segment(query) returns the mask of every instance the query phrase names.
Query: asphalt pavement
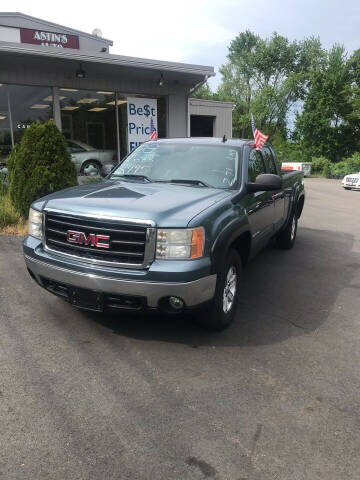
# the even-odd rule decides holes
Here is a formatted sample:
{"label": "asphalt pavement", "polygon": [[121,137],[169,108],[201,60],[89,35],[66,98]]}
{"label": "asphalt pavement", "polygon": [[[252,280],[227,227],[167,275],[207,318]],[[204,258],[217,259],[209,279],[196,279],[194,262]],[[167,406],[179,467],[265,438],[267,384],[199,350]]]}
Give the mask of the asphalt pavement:
{"label": "asphalt pavement", "polygon": [[358,480],[360,476],[360,192],[342,190],[339,181],[307,178],[305,206],[294,249],[286,252],[268,246],[245,270],[236,323],[223,333],[208,333],[195,326],[189,319],[151,315],[129,316],[102,315],[78,310],[39,288],[28,275],[22,257],[21,238],[0,235],[0,479],[63,480],[299,480]]}

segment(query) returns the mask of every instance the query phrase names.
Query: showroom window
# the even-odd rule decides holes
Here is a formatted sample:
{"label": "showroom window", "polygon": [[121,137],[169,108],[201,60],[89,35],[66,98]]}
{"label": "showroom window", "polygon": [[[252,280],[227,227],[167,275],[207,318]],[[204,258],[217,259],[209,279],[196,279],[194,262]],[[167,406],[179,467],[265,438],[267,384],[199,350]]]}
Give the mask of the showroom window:
{"label": "showroom window", "polygon": [[19,142],[25,130],[33,123],[38,121],[43,122],[53,118],[53,108],[52,89],[49,87],[27,86],[19,85],[8,85],[7,87],[10,98],[10,105],[12,122],[14,139],[14,143]]}
{"label": "showroom window", "polygon": [[[102,90],[94,91],[83,90],[68,88],[59,88],[59,97],[61,113],[62,132],[68,140],[85,144],[95,150],[112,150],[117,156],[117,140],[119,140],[120,159],[124,158],[128,152],[128,146],[127,131],[128,127],[127,106],[127,101],[125,96],[120,93],[117,94],[118,116],[118,133],[117,128],[115,99],[116,97],[115,92]],[[158,135],[161,139],[166,136],[166,101],[164,97],[157,99],[158,123]]]}
{"label": "showroom window", "polygon": [[[59,88],[54,90],[55,96],[59,98],[59,104],[54,107],[53,96],[53,88],[47,87],[0,84],[0,163],[6,162],[13,144],[19,142],[26,129],[34,122],[38,121],[43,122],[54,118],[54,112],[60,112],[62,132],[67,140],[72,142],[72,149],[91,149],[95,151],[104,150],[112,151],[114,156],[118,157],[118,150],[122,160],[128,153],[128,125],[127,100],[125,95],[111,91],[97,90],[91,91],[72,88]],[[166,135],[166,97],[157,97],[157,108],[158,136],[163,139]],[[118,121],[117,122],[115,100],[117,98]],[[155,98],[143,94],[142,98]]]}
{"label": "showroom window", "polygon": [[0,84],[0,164],[5,162],[9,155],[12,145],[10,125],[9,119],[8,104],[8,95],[7,86],[3,84]]}
{"label": "showroom window", "polygon": [[59,96],[61,115],[62,131],[66,139],[85,144],[91,147],[95,150],[113,150],[115,155],[117,148],[116,124],[115,107],[115,96],[114,92],[109,91],[92,91],[64,88],[59,88]]}

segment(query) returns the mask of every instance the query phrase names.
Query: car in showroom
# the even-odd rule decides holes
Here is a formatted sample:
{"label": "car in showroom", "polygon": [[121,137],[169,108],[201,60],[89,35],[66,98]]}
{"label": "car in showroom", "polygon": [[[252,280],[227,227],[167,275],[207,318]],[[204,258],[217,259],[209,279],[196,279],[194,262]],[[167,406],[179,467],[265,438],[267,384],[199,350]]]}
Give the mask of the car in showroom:
{"label": "car in showroom", "polygon": [[342,181],[342,185],[345,190],[349,190],[353,189],[360,190],[360,172],[358,172],[358,173],[346,175],[343,179]]}
{"label": "car in showroom", "polygon": [[89,176],[106,176],[117,162],[117,155],[115,150],[107,149],[97,149],[83,142],[76,140],[66,140],[68,150],[71,155],[71,158],[76,167],[79,174]]}

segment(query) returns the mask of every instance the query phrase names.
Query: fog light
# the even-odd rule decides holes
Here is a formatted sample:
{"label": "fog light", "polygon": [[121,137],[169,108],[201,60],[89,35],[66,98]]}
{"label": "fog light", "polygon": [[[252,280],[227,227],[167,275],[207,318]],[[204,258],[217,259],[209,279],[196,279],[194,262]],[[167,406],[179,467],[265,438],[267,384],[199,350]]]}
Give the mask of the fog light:
{"label": "fog light", "polygon": [[181,310],[184,306],[184,304],[183,300],[177,297],[173,296],[172,296],[170,297],[169,298],[169,304],[173,309],[177,310]]}

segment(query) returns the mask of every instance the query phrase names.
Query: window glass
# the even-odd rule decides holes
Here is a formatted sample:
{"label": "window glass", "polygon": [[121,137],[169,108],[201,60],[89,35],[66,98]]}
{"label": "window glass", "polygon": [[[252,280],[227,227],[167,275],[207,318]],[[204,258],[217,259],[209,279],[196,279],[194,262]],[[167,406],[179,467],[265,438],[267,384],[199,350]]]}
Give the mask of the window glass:
{"label": "window glass", "polygon": [[[98,90],[98,91],[83,90],[68,88],[59,88],[59,95],[61,111],[62,131],[66,139],[81,142],[96,150],[111,150],[115,155],[117,152],[116,110],[115,105],[115,92]],[[118,92],[119,141],[120,139],[120,158],[124,157],[128,154],[127,135],[128,122],[127,113],[127,102],[126,97]],[[166,105],[165,98],[157,98],[158,128],[158,134],[159,138],[165,137],[166,133]]]}
{"label": "window glass", "polygon": [[80,153],[86,151],[83,147],[73,142],[69,141],[67,143],[68,147],[68,151],[71,153]]}
{"label": "window glass", "polygon": [[155,181],[184,180],[198,180],[216,188],[231,188],[238,180],[238,167],[239,163],[237,150],[229,147],[222,147],[188,143],[146,142],[129,155],[113,174],[113,178],[128,174],[133,175],[144,175]]}
{"label": "window glass", "polygon": [[12,146],[10,127],[9,118],[8,108],[7,91],[7,86],[0,83],[0,165],[7,162]]}
{"label": "window glass", "polygon": [[[71,144],[72,153],[80,153],[88,146],[96,150],[110,150],[114,156],[117,150],[116,120],[115,113],[115,96],[114,92],[108,91],[92,91],[67,88],[59,88],[59,95],[63,135],[69,140],[74,140]],[[81,141],[86,146],[82,146],[76,143]]]}
{"label": "window glass", "polygon": [[248,180],[251,182],[255,182],[257,176],[261,174],[266,173],[265,168],[264,162],[262,156],[260,152],[254,149],[250,151],[250,153],[248,163]]}
{"label": "window glass", "polygon": [[264,146],[262,151],[268,173],[275,174],[277,174],[277,171],[273,156],[269,148],[265,147]]}
{"label": "window glass", "polygon": [[34,122],[44,122],[52,118],[53,118],[53,106],[52,91],[50,87],[25,86],[21,85],[8,85],[7,87],[9,92],[12,118],[14,137],[14,142],[16,143],[20,141],[26,129]]}

